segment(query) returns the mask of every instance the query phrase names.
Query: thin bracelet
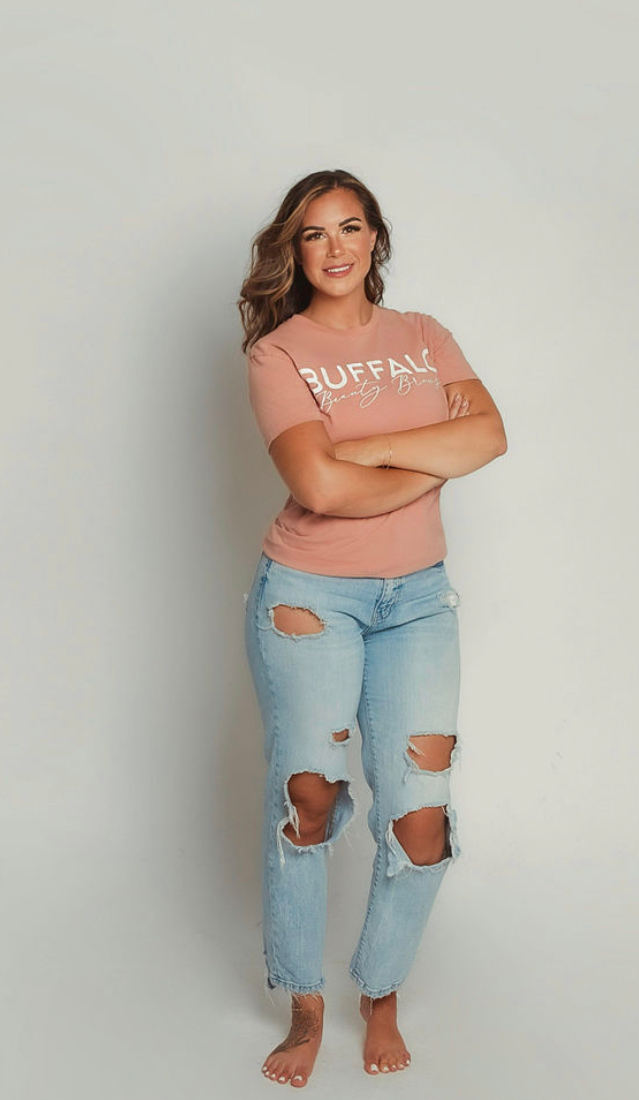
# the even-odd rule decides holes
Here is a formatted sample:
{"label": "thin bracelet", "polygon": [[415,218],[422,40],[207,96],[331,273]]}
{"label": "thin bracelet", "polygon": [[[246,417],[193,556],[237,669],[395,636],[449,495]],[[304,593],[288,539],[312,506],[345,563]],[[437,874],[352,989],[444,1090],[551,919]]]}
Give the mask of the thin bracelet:
{"label": "thin bracelet", "polygon": [[387,463],[385,464],[385,468],[389,468],[390,466],[392,455],[392,449],[389,436],[387,434],[386,436],[389,447],[389,455]]}

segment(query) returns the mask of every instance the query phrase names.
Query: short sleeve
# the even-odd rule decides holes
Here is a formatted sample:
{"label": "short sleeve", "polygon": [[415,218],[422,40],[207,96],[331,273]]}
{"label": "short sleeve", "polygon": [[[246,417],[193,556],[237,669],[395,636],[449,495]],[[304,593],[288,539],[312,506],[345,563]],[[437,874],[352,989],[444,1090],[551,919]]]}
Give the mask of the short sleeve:
{"label": "short sleeve", "polygon": [[461,348],[454,338],[450,330],[445,327],[431,315],[421,314],[422,329],[425,342],[428,348],[428,360],[437,370],[442,386],[450,383],[478,377],[463,353]]}
{"label": "short sleeve", "polygon": [[267,449],[275,437],[288,428],[312,420],[323,420],[323,416],[307,384],[298,372],[292,359],[284,352],[269,346],[260,347],[259,340],[249,351],[247,356],[249,400]]}

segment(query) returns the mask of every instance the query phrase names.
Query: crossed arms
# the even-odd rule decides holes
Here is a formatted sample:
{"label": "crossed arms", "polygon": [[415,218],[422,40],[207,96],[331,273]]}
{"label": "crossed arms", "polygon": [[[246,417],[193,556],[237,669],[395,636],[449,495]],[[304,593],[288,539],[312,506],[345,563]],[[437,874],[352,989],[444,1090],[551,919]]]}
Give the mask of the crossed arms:
{"label": "crossed arms", "polygon": [[[320,514],[350,517],[364,517],[394,510],[407,504],[452,477],[459,477],[481,467],[507,451],[507,441],[501,416],[490,395],[479,379],[469,379],[444,386],[449,408],[449,419],[422,427],[333,444],[320,421],[309,421],[287,429],[272,441],[269,452],[278,471],[294,497],[302,506]],[[389,440],[392,450],[391,467],[385,467],[389,452]]]}

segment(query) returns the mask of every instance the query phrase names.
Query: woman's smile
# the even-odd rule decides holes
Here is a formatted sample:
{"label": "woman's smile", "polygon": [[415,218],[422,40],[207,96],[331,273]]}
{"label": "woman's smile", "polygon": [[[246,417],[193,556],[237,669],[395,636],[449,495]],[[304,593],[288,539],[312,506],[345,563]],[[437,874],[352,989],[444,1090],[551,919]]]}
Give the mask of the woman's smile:
{"label": "woman's smile", "polygon": [[347,265],[342,265],[338,267],[327,268],[323,269],[325,273],[334,278],[337,277],[342,277],[348,274],[354,265],[352,263]]}

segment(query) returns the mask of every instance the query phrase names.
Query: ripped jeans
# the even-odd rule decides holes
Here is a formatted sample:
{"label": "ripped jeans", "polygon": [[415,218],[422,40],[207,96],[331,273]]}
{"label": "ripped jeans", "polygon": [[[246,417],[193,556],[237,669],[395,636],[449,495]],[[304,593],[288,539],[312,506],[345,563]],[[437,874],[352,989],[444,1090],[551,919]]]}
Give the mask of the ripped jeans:
{"label": "ripped jeans", "polygon": [[[348,972],[363,993],[377,999],[397,989],[408,974],[446,869],[459,854],[455,811],[450,805],[450,772],[459,750],[457,720],[460,679],[457,593],[448,580],[444,562],[395,578],[343,577],[306,572],[280,564],[261,552],[250,593],[245,594],[245,645],[264,728],[264,747],[268,770],[265,784],[262,852],[263,944],[267,985],[299,993],[316,993],[324,987],[323,956],[326,917],[327,854],[353,816],[355,807],[347,765],[347,745],[359,727],[363,773],[373,795],[367,822],[376,845],[365,917]],[[340,782],[321,843],[295,844],[284,831],[287,826],[299,836],[299,816],[287,786],[292,775],[316,772],[331,783]],[[425,807],[440,807],[446,846],[436,862],[414,862],[394,832],[399,818]],[[420,748],[432,735],[449,736],[452,749],[449,766],[429,771],[419,765]],[[283,630],[274,622],[278,605],[311,611],[309,633]]]}

